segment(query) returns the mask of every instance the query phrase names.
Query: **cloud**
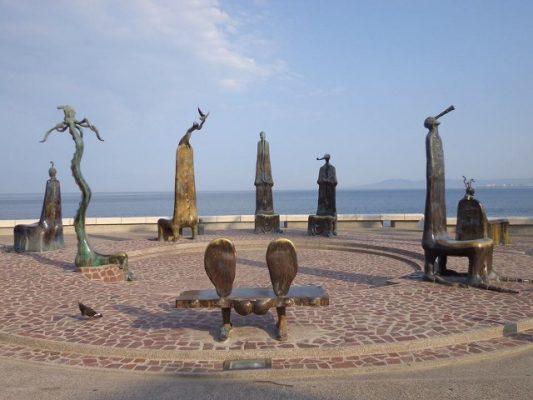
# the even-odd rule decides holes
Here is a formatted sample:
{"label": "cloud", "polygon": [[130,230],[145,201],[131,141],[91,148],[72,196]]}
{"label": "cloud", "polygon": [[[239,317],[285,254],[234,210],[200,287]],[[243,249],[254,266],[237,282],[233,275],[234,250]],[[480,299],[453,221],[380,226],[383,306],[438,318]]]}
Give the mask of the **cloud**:
{"label": "cloud", "polygon": [[[221,87],[230,90],[239,90],[256,81],[265,79],[281,73],[286,69],[285,62],[277,60],[273,61],[264,59],[266,52],[260,50],[269,46],[267,40],[249,32],[247,20],[244,16],[249,14],[249,10],[245,13],[230,15],[217,0],[174,1],[170,0],[134,0],[111,2],[104,0],[82,1],[59,1],[43,5],[29,1],[20,0],[12,2],[0,1],[1,9],[9,10],[18,17],[0,30],[14,32],[20,35],[40,33],[47,35],[50,39],[68,41],[84,32],[90,32],[83,40],[88,41],[93,40],[101,45],[105,41],[112,41],[132,45],[156,45],[175,51],[176,57],[190,58],[208,70],[210,78]],[[246,5],[253,10],[253,3]]]}

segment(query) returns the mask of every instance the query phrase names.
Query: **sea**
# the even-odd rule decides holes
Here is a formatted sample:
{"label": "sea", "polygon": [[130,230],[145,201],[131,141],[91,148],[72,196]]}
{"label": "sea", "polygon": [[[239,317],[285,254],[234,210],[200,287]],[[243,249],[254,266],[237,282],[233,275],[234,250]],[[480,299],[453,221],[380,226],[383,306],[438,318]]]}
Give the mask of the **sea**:
{"label": "sea", "polygon": [[[403,190],[337,190],[337,214],[424,213],[425,189],[407,189]],[[87,217],[171,216],[173,212],[174,192],[97,193],[93,194]],[[489,217],[533,217],[533,187],[525,188],[476,188],[476,198],[483,203]],[[250,215],[255,213],[255,191],[201,191],[196,194],[199,216],[222,215]],[[25,219],[39,219],[41,211],[44,193],[36,194],[0,194],[0,220]],[[315,214],[317,205],[317,190],[278,191],[274,190],[273,194],[275,211],[280,214]],[[62,213],[64,218],[74,217],[81,197],[81,193],[62,193]],[[456,215],[457,203],[464,195],[464,189],[447,189],[446,194],[448,216],[452,217]]]}

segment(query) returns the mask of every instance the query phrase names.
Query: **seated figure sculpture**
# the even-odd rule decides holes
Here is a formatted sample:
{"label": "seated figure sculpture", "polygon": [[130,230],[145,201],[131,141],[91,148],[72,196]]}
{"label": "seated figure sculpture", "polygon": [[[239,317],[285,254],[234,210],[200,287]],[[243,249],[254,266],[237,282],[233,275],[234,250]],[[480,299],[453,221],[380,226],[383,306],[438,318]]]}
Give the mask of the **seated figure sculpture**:
{"label": "seated figure sculpture", "polygon": [[469,261],[468,274],[468,285],[490,289],[489,280],[496,279],[496,275],[492,268],[493,243],[491,239],[485,236],[481,238],[472,240],[454,240],[448,236],[446,221],[445,186],[444,159],[442,141],[438,132],[439,118],[453,110],[453,105],[435,117],[428,117],[423,124],[429,131],[426,138],[427,171],[426,171],[427,185],[423,235],[422,244],[425,256],[424,271],[425,278],[434,282],[452,284],[441,277],[448,275],[458,275],[452,271],[448,270],[446,266],[448,256],[467,257]]}
{"label": "seated figure sculpture", "polygon": [[336,229],[337,223],[336,200],[336,192],[337,180],[335,167],[329,163],[330,158],[330,154],[326,154],[321,158],[317,158],[317,160],[325,160],[325,164],[320,169],[317,183],[319,187],[317,213],[308,217],[308,235],[322,235],[330,237],[337,234]]}
{"label": "seated figure sculpture", "polygon": [[28,225],[16,225],[14,228],[14,249],[18,252],[42,252],[64,248],[64,244],[62,220],[60,184],[56,177],[57,172],[52,161],[49,171],[50,179],[47,181],[41,216],[39,222]]}
{"label": "seated figure sculpture", "polygon": [[279,214],[274,212],[272,190],[273,183],[270,159],[269,144],[266,140],[264,132],[260,132],[260,140],[257,146],[256,174],[254,184],[256,188],[255,233],[275,232],[280,233],[280,223]]}
{"label": "seated figure sculpture", "polygon": [[193,132],[197,130],[201,130],[209,114],[205,114],[198,108],[200,123],[194,122],[179,142],[176,152],[175,191],[174,213],[172,219],[166,219],[162,218],[158,220],[158,241],[176,241],[181,237],[184,226],[191,228],[193,240],[198,233],[198,214],[196,202],[196,196],[193,155],[193,149],[190,143],[190,139]]}

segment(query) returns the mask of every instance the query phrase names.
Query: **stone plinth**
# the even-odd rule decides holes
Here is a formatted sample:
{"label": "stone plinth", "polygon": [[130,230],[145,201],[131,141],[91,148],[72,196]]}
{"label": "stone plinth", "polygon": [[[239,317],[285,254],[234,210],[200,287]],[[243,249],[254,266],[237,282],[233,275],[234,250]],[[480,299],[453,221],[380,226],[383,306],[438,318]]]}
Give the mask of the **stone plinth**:
{"label": "stone plinth", "polygon": [[309,215],[308,220],[308,235],[313,235],[311,236],[320,235],[330,237],[333,235],[337,235],[337,220],[336,216],[329,216]]}
{"label": "stone plinth", "polygon": [[282,232],[280,228],[280,218],[279,214],[255,214],[255,226],[254,233],[265,233],[269,232],[280,233]]}
{"label": "stone plinth", "polygon": [[509,220],[505,219],[497,219],[488,221],[489,229],[488,233],[490,238],[492,239],[495,245],[501,244],[504,245],[508,245],[510,241],[509,238]]}
{"label": "stone plinth", "polygon": [[94,267],[77,267],[76,271],[81,273],[87,278],[93,280],[98,280],[109,283],[114,282],[121,282],[125,280],[123,268],[116,264],[109,264],[107,265],[100,266]]}

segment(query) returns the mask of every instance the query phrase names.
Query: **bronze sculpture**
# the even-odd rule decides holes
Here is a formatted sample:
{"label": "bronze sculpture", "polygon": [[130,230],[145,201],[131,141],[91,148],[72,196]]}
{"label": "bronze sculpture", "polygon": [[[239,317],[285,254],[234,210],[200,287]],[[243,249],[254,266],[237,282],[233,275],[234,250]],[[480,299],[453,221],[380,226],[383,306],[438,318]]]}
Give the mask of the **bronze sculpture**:
{"label": "bronze sculpture", "polygon": [[204,257],[204,264],[207,275],[215,287],[216,293],[212,290],[193,290],[182,292],[176,300],[176,308],[208,308],[219,307],[223,316],[218,339],[223,342],[228,339],[232,329],[231,318],[231,309],[234,308],[237,313],[244,316],[253,313],[259,315],[266,314],[271,308],[276,307],[278,318],[276,325],[276,337],[283,341],[288,338],[286,312],[286,307],[299,305],[314,306],[325,306],[329,304],[329,298],[326,292],[319,286],[304,286],[290,287],[295,277],[298,269],[296,250],[292,242],[286,239],[278,239],[271,242],[267,249],[266,258],[273,290],[268,288],[241,288],[233,289],[233,282],[235,277],[236,261],[235,247],[232,242],[224,238],[219,238],[210,242],[206,249]]}
{"label": "bronze sculpture", "polygon": [[272,190],[273,183],[270,158],[269,143],[266,141],[264,132],[260,132],[260,140],[257,146],[256,174],[254,184],[256,188],[255,232],[256,233],[263,233],[271,231],[277,232],[281,232],[279,214],[274,213]]}
{"label": "bronze sculpture", "polygon": [[484,207],[478,200],[474,198],[475,190],[473,186],[474,179],[467,180],[463,175],[465,187],[465,196],[458,202],[456,232],[456,240],[469,240],[480,239],[485,237],[489,237],[488,226],[488,221]]}
{"label": "bronze sculpture", "polygon": [[52,161],[49,173],[50,178],[47,182],[41,215],[40,219],[37,223],[29,225],[16,225],[14,228],[14,249],[18,252],[32,251],[41,252],[64,248],[63,227],[62,223],[61,200],[60,183],[56,176],[56,170]]}
{"label": "bronze sculpture", "polygon": [[77,240],[77,254],[75,260],[75,264],[78,268],[83,267],[97,267],[110,264],[117,264],[123,271],[124,279],[129,280],[133,279],[132,275],[128,270],[128,257],[126,253],[122,252],[110,255],[105,255],[95,252],[90,245],[86,232],[85,225],[86,213],[91,197],[91,191],[81,172],[81,160],[84,148],[82,128],[87,128],[94,132],[99,140],[103,141],[96,127],[89,122],[86,118],[80,121],[76,120],[76,112],[74,108],[68,105],[56,107],[64,112],[64,121],[58,124],[46,132],[42,142],[46,141],[51,132],[55,131],[62,132],[68,130],[75,144],[75,151],[71,163],[71,170],[76,183],[82,192],[82,198],[74,220],[74,224]]}
{"label": "bronze sculpture", "polygon": [[325,164],[320,168],[317,183],[319,187],[317,212],[316,215],[310,215],[308,219],[308,234],[313,235],[320,234],[326,236],[336,235],[337,220],[336,203],[336,192],[337,180],[335,167],[329,163],[330,157],[329,153],[316,160],[325,160]]}
{"label": "bronze sculpture", "polygon": [[181,237],[184,226],[192,229],[192,238],[194,239],[198,233],[198,214],[196,202],[196,195],[194,171],[193,149],[190,143],[190,139],[193,132],[197,130],[201,130],[209,114],[205,114],[198,108],[200,124],[195,121],[180,140],[176,152],[175,194],[174,209],[174,213],[171,220],[162,218],[158,220],[158,240],[163,241],[176,241]]}
{"label": "bronze sculpture", "polygon": [[446,268],[447,256],[467,257],[469,261],[468,276],[468,285],[478,287],[503,291],[503,289],[492,286],[489,281],[498,278],[492,267],[493,241],[484,235],[482,238],[470,240],[455,240],[450,238],[447,232],[446,217],[444,156],[442,142],[437,128],[440,123],[438,119],[449,112],[453,111],[455,107],[451,106],[437,116],[426,118],[424,125],[429,131],[426,138],[427,171],[426,169],[427,186],[423,235],[422,244],[425,256],[424,271],[425,279],[438,283],[453,284],[442,277],[449,275],[460,275]]}

